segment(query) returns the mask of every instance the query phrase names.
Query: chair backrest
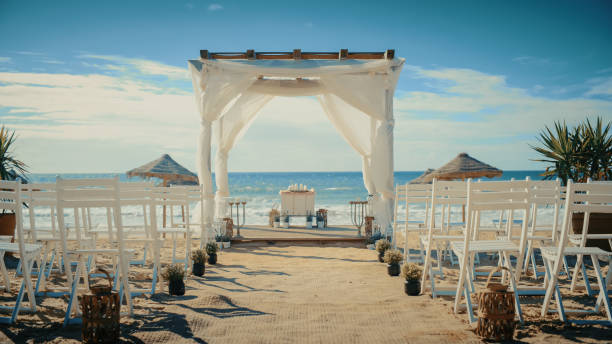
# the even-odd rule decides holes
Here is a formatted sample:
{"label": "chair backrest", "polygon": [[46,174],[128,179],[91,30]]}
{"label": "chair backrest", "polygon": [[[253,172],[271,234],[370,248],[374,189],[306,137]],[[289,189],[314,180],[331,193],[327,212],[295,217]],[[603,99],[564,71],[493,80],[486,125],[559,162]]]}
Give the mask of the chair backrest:
{"label": "chair backrest", "polygon": [[[555,241],[557,233],[559,230],[558,222],[559,218],[559,212],[560,208],[563,203],[562,198],[562,189],[559,178],[555,180],[542,180],[534,181],[528,180],[528,189],[530,193],[530,201],[532,205],[531,217],[530,218],[531,223],[530,230],[534,234],[538,231],[545,231],[550,232],[552,241]],[[540,213],[548,209],[552,209],[552,224],[541,224],[542,221],[538,222],[539,218],[545,215]]]}
{"label": "chair backrest", "polygon": [[18,242],[19,250],[25,254],[25,241],[23,228],[22,207],[22,186],[20,181],[8,181],[0,180],[0,209],[2,209],[4,214],[5,211],[14,212],[16,224],[15,230],[16,238]]}
{"label": "chair backrest", "polygon": [[[79,218],[79,210],[95,208],[103,208],[109,210],[109,217],[112,216],[114,221],[109,221],[109,231],[114,222],[118,238],[123,238],[123,230],[120,212],[119,182],[117,177],[110,179],[64,179],[57,176],[57,203],[58,221],[62,245],[66,245],[66,229],[64,215],[67,209],[74,209],[74,214],[76,239],[81,243],[82,237],[82,225]],[[66,247],[62,248],[66,251]]]}
{"label": "chair backrest", "polygon": [[574,183],[568,179],[561,237],[559,241],[559,255],[562,255],[569,237],[569,232],[572,222],[572,217],[574,213],[584,213],[584,217],[581,238],[581,246],[585,247],[588,234],[589,218],[591,213],[612,213],[612,183]]}
{"label": "chair backrest", "polygon": [[[400,203],[404,203],[405,207],[405,226],[407,230],[410,223],[414,224],[418,227],[423,226],[422,229],[426,229],[429,218],[429,211],[431,203],[432,184],[412,184],[408,183],[406,184],[396,186],[396,204],[394,216],[397,220]],[[424,216],[422,218],[410,217],[410,205],[424,206],[425,210]]]}
{"label": "chair backrest", "polygon": [[509,241],[512,237],[512,229],[516,211],[522,211],[523,219],[522,217],[521,243],[526,235],[527,223],[529,219],[529,211],[531,207],[528,180],[512,181],[481,181],[475,182],[468,180],[468,192],[467,210],[468,214],[466,227],[467,227],[466,235],[469,233],[474,240],[479,240],[480,217],[481,213],[486,211],[499,212],[508,212],[508,218],[505,224],[505,232]]}
{"label": "chair backrest", "polygon": [[[155,187],[152,189],[153,197],[153,203],[157,206],[161,206],[170,207],[170,209],[175,206],[180,206],[184,208],[186,213],[185,224],[187,227],[189,224],[189,204],[190,200],[188,195],[188,191],[183,187]],[[173,219],[171,217],[170,226],[174,225]]]}
{"label": "chair backrest", "polygon": [[[460,206],[459,209],[463,209],[463,207],[467,202],[467,183],[464,181],[446,181],[434,179],[432,183],[431,208],[429,226],[432,227],[448,230],[450,227],[452,206]],[[439,212],[440,217],[439,226],[436,226],[436,213]]]}
{"label": "chair backrest", "polygon": [[[22,201],[26,204],[28,209],[27,212],[29,219],[29,232],[33,240],[37,240],[37,232],[40,230],[46,230],[50,229],[52,234],[56,236],[56,218],[55,214],[57,201],[56,196],[56,183],[31,183],[31,184],[22,184]],[[44,209],[49,209],[50,228],[44,228],[37,223],[37,218],[36,213],[40,213]]]}

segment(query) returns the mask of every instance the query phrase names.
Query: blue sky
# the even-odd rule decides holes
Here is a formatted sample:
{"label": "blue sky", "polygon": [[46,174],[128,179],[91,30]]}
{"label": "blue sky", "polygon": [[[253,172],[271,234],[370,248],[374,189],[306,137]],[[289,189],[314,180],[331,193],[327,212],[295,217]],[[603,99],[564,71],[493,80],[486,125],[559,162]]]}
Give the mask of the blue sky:
{"label": "blue sky", "polygon": [[[262,51],[289,51],[297,47],[305,51],[336,51],[343,47],[355,51],[380,51],[391,48],[407,60],[395,94],[395,170],[420,170],[438,167],[462,151],[503,169],[538,169],[544,166],[529,160],[535,157],[528,144],[535,144],[537,131],[556,120],[576,121],[597,115],[612,119],[612,3],[608,1],[380,1],[361,4],[353,1],[294,2],[286,1],[71,1],[0,1],[0,9],[0,123],[17,130],[20,138],[16,154],[30,166],[32,172],[122,172],[168,152],[190,169],[195,169],[195,148],[199,123],[185,60],[197,58],[199,50],[232,51],[251,49]],[[360,159],[332,128],[313,98],[277,98],[264,108],[255,123],[230,154],[229,171],[360,170]]]}

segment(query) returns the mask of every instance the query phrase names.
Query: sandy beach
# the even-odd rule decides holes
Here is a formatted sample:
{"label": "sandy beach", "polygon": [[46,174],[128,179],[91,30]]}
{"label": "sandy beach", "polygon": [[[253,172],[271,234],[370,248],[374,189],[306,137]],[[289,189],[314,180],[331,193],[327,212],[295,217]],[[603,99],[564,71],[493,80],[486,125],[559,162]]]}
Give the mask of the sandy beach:
{"label": "sandy beach", "polygon": [[[186,279],[186,295],[178,297],[169,296],[163,290],[152,296],[134,297],[135,317],[122,317],[121,341],[136,343],[205,343],[363,343],[368,342],[391,343],[478,343],[479,339],[472,331],[465,314],[452,314],[452,299],[439,298],[434,300],[428,295],[413,297],[405,295],[401,278],[388,276],[385,265],[376,261],[376,252],[354,244],[327,244],[314,245],[302,244],[281,244],[269,245],[247,244],[236,245],[220,252],[218,265],[206,265],[205,277],[200,278],[189,275]],[[79,325],[62,328],[61,324],[66,306],[66,298],[40,298],[40,312],[33,315],[23,311],[16,325],[0,327],[0,342],[42,342],[67,343],[80,341],[80,329]],[[607,342],[612,338],[609,328],[596,326],[577,326],[563,325],[553,316],[543,320],[539,318],[539,303],[533,301],[533,305],[525,306],[526,323],[518,328],[515,338],[525,343],[582,342],[588,343]],[[145,284],[150,277],[150,270],[133,266],[131,275]],[[163,260],[168,261],[170,250],[164,249]]]}

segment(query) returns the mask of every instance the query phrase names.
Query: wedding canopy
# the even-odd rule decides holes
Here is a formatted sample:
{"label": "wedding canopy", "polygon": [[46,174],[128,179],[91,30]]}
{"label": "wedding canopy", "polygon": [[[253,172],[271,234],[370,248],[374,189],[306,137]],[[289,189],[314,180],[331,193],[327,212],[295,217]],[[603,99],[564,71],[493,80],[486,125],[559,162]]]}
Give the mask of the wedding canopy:
{"label": "wedding canopy", "polygon": [[[256,53],[251,50],[246,53],[211,53],[203,49],[200,60],[190,60],[188,65],[191,72],[196,102],[200,115],[201,126],[197,155],[198,177],[205,190],[207,202],[203,216],[204,223],[211,223],[215,212],[213,198],[217,200],[217,215],[223,214],[223,198],[229,196],[227,161],[231,150],[246,131],[262,107],[276,96],[316,96],[331,123],[352,148],[361,156],[364,183],[368,193],[374,196],[374,215],[381,228],[389,228],[392,220],[393,200],[393,97],[396,85],[404,60],[395,58],[392,50],[382,53],[350,53],[344,49],[337,53],[307,53],[296,50],[291,53]],[[216,150],[215,163],[215,179],[217,191],[213,196],[211,158],[211,146],[213,127],[215,131]]]}

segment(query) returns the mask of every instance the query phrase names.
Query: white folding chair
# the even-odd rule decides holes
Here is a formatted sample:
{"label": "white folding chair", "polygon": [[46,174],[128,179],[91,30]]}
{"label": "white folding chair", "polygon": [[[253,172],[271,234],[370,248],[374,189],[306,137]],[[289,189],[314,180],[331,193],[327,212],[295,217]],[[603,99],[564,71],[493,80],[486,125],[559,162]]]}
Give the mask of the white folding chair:
{"label": "white folding chair", "polygon": [[[599,323],[612,325],[612,308],[608,291],[612,276],[612,252],[605,251],[598,247],[586,247],[587,238],[600,238],[595,236],[589,236],[588,231],[590,213],[612,213],[612,184],[588,184],[582,183],[574,184],[570,179],[567,184],[566,200],[561,234],[556,247],[547,247],[541,248],[549,281],[541,312],[543,318],[549,311],[550,303],[554,293],[558,313],[561,321],[580,324]],[[562,295],[558,281],[558,276],[564,256],[574,256],[578,257],[571,284],[575,284],[580,265],[583,264],[582,257],[586,255],[590,255],[597,280],[599,291],[594,310],[580,309],[566,309],[563,304]],[[569,246],[569,232],[574,212],[584,212],[584,218],[580,246]],[[568,320],[566,313],[598,313],[602,303],[607,317],[607,321],[593,320]],[[606,259],[608,263],[608,273],[604,279],[599,262],[599,259]]]}
{"label": "white folding chair", "polygon": [[[414,233],[418,236],[426,231],[431,197],[431,184],[408,184],[396,186],[393,229],[393,245],[397,247],[397,234],[401,231],[404,235],[404,257],[407,262],[413,261],[422,263],[424,260],[424,251],[420,241],[416,240],[419,245],[419,252],[416,258],[410,253],[409,234]],[[405,206],[403,220],[400,219],[399,213],[401,206]],[[421,212],[414,208],[424,208],[424,212],[421,216]]]}
{"label": "white folding chair", "polygon": [[[0,306],[0,309],[8,309],[12,310],[11,316],[7,317],[0,317],[0,323],[5,323],[10,324],[15,322],[20,310],[28,310],[36,313],[36,301],[34,289],[31,277],[31,273],[34,262],[41,252],[42,246],[38,244],[25,243],[25,233],[23,229],[21,186],[20,181],[6,181],[0,180],[0,209],[4,211],[9,211],[14,212],[16,223],[16,235],[17,243],[2,241],[0,243],[0,269],[2,273],[6,291],[10,291],[10,279],[4,261],[4,256],[6,252],[15,253],[19,255],[21,262],[20,268],[23,274],[23,278],[21,284],[14,306]],[[30,306],[29,308],[22,307],[24,293],[27,293]]]}
{"label": "white folding chair", "polygon": [[[46,281],[53,269],[54,265],[57,259],[57,270],[61,272],[61,267],[59,249],[59,244],[60,240],[57,228],[56,211],[56,187],[55,183],[32,183],[22,185],[24,203],[27,205],[27,211],[29,227],[24,229],[28,242],[42,245],[42,251],[41,255],[37,261],[37,270],[35,273],[38,277],[35,290],[36,294],[40,294],[40,288],[46,289]],[[46,215],[48,211],[49,217],[49,226],[42,226],[38,220],[37,214],[41,216]],[[61,295],[48,290],[45,296],[57,296]]]}
{"label": "white folding chair", "polygon": [[[79,291],[79,281],[82,276],[85,289],[89,289],[88,280],[88,263],[94,255],[105,255],[118,260],[118,273],[117,278],[119,282],[121,299],[125,294],[129,315],[133,314],[132,296],[129,281],[129,262],[132,252],[128,251],[122,238],[124,237],[122,225],[119,184],[118,178],[108,179],[79,179],[67,180],[57,177],[57,202],[58,224],[61,241],[63,262],[67,283],[70,287],[70,296],[64,321],[64,325],[80,322],[80,310],[76,303]],[[67,232],[64,219],[65,211],[70,208],[74,209],[75,219],[75,232],[78,239],[82,239],[81,226],[78,215],[83,209],[94,208],[110,209],[113,218],[111,222],[115,224],[118,241],[109,243],[112,248],[104,248],[94,247],[86,248],[78,245],[76,249],[68,248]],[[77,263],[74,276],[71,267],[73,259]],[[113,233],[111,228],[108,233]]]}
{"label": "white folding chair", "polygon": [[[187,189],[176,187],[157,187],[153,189],[153,195],[156,206],[166,206],[167,208],[180,207],[184,209],[185,213],[184,221],[178,222],[171,221],[166,227],[158,225],[157,232],[163,234],[170,234],[172,242],[172,264],[184,263],[187,270],[190,266],[191,244],[191,238],[192,234],[190,222],[189,199]],[[185,254],[184,259],[177,258],[176,249],[179,236],[185,237]]]}
{"label": "white folding chair", "polygon": [[[456,223],[452,222],[451,212],[453,209],[462,212],[467,202],[467,184],[463,181],[441,181],[434,179],[432,185],[432,190],[430,220],[428,222],[428,230],[426,235],[421,235],[419,238],[425,248],[425,260],[421,283],[421,291],[424,293],[427,279],[429,278],[432,295],[434,298],[440,295],[455,295],[455,289],[445,291],[436,287],[434,272],[432,266],[432,250],[435,245],[438,268],[438,273],[443,279],[442,259],[444,252],[448,250],[449,242],[463,239],[463,235],[464,227],[462,222]],[[436,222],[436,214],[441,218]],[[459,233],[452,233],[450,230],[459,231]],[[450,257],[452,261],[452,253]]]}
{"label": "white folding chair", "polygon": [[[473,313],[470,291],[474,289],[471,283],[470,271],[472,270],[475,255],[482,253],[499,253],[500,260],[499,264],[505,266],[510,273],[509,281],[513,292],[518,296],[518,289],[517,284],[521,275],[521,271],[526,243],[527,228],[530,206],[526,181],[481,182],[473,182],[468,179],[467,188],[467,219],[463,242],[459,241],[450,243],[452,250],[460,259],[460,273],[455,295],[454,312],[458,313],[463,295],[466,303],[469,322],[477,321]],[[485,212],[498,212],[501,211],[508,212],[509,216],[506,226],[507,237],[502,240],[481,240],[479,233],[481,215]],[[512,228],[517,211],[522,217],[522,226],[519,245],[512,240]],[[519,298],[515,297],[516,312],[520,322],[523,321]],[[517,256],[517,267],[513,270],[510,255]]]}
{"label": "white folding chair", "polygon": [[[211,226],[211,224],[205,224],[204,213],[205,199],[202,185],[171,185],[171,188],[181,188],[185,190],[188,203],[189,213],[193,215],[191,211],[193,205],[194,210],[198,206],[200,215],[200,222],[195,223],[193,218],[189,218],[189,225],[192,233],[200,232],[200,248],[203,248],[209,239],[209,234],[207,228]],[[183,219],[185,218],[184,210],[182,210]],[[187,221],[183,220],[182,224],[185,225]]]}

